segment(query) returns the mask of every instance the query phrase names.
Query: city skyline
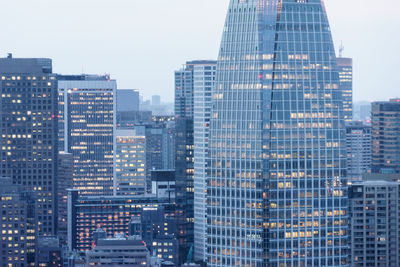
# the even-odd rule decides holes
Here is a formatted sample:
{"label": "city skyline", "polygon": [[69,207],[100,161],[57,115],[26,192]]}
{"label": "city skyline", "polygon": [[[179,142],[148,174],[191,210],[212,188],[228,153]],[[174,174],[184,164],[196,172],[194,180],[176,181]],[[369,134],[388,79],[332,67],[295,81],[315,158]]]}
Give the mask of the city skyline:
{"label": "city skyline", "polygon": [[[173,102],[172,95],[174,84],[170,73],[181,66],[183,61],[199,59],[216,59],[228,1],[224,0],[217,1],[205,0],[200,2],[179,0],[165,1],[160,0],[150,1],[120,1],[111,5],[104,0],[97,1],[94,9],[91,0],[84,3],[73,0],[68,2],[43,0],[38,3],[23,0],[18,2],[8,1],[3,6],[9,11],[0,18],[0,23],[9,26],[5,29],[5,35],[13,38],[5,38],[0,49],[0,54],[4,56],[10,51],[16,57],[45,57],[54,59],[54,73],[110,73],[113,78],[118,80],[118,88],[137,88],[148,99],[153,95],[158,94],[166,101]],[[395,11],[400,4],[394,0],[385,0],[381,6],[370,0],[364,1],[324,0],[330,15],[336,50],[342,40],[345,47],[344,56],[354,58],[354,101],[383,100],[396,97],[397,85],[393,73],[388,71],[399,59],[394,52],[400,42],[400,38],[395,37],[396,27],[400,22]],[[353,12],[361,3],[363,7],[354,17]],[[211,19],[202,19],[203,12],[208,12]],[[21,18],[18,22],[10,23],[17,17]],[[35,10],[35,18],[28,15]],[[22,17],[31,17],[29,23]],[[15,31],[24,33],[15,36]],[[370,71],[374,71],[374,76],[369,75]],[[162,23],[155,17],[162,18]],[[157,79],[153,78],[156,72]]]}

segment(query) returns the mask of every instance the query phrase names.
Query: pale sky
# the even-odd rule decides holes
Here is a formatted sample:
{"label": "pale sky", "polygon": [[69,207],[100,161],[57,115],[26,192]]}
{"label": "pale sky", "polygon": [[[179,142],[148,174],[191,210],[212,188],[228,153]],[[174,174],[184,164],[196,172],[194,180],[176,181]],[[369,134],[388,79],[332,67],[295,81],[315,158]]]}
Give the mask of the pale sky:
{"label": "pale sky", "polygon": [[[3,0],[1,4],[0,29],[0,56],[4,57],[10,51],[17,57],[48,57],[53,59],[54,72],[65,74],[78,74],[82,73],[99,74],[109,73],[116,80],[120,89],[136,88],[147,98],[154,94],[160,94],[163,101],[173,101],[173,73],[188,60],[199,59],[216,59],[227,7],[229,0]],[[400,61],[400,0],[325,0],[331,26],[337,49],[342,39],[345,46],[344,56],[354,57],[354,88],[355,100],[383,100],[400,95],[400,75],[398,70]]]}

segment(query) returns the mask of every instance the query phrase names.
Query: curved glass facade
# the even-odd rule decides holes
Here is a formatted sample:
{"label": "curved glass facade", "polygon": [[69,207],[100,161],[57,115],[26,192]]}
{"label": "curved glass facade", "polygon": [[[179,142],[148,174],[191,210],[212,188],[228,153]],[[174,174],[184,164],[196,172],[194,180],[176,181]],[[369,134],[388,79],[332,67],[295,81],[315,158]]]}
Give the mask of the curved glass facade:
{"label": "curved glass facade", "polygon": [[209,160],[207,194],[207,253],[209,266],[346,266],[348,257],[347,232],[347,204],[345,137],[343,109],[335,53],[328,21],[323,3],[319,0],[231,0],[224,29],[218,61],[210,127]]}

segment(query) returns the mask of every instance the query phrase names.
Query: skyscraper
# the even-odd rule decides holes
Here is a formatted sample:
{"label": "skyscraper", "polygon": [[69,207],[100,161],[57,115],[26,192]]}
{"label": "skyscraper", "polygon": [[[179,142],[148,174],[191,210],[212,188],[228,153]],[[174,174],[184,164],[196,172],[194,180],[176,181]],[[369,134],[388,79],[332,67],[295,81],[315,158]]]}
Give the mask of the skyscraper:
{"label": "skyscraper", "polygon": [[9,54],[9,58],[0,58],[0,143],[1,147],[0,158],[0,176],[12,178],[14,184],[20,185],[27,190],[35,191],[37,195],[37,202],[36,211],[38,215],[37,224],[37,229],[40,235],[51,235],[55,233],[57,222],[56,196],[57,176],[57,157],[58,153],[57,140],[57,80],[52,71],[52,63],[51,59],[36,58],[32,59],[24,58],[14,58]]}
{"label": "skyscraper", "polygon": [[206,170],[208,153],[208,148],[209,128],[211,113],[212,90],[215,84],[216,61],[210,61],[204,64],[194,66],[193,72],[194,84],[193,86],[194,104],[194,187],[194,258],[197,260],[205,261],[206,225],[206,182],[207,174]]}
{"label": "skyscraper", "polygon": [[376,102],[372,103],[372,173],[382,173],[386,174],[393,173],[400,173],[400,99],[394,99],[384,102]]}
{"label": "skyscraper", "polygon": [[337,60],[340,84],[340,89],[342,92],[342,100],[343,104],[344,118],[346,122],[351,122],[353,119],[353,62],[352,58],[348,58],[338,57]]}
{"label": "skyscraper", "polygon": [[91,195],[111,195],[113,192],[113,162],[114,140],[114,133],[116,122],[116,81],[111,79],[107,76],[86,75],[70,76],[62,76],[58,76],[59,82],[59,96],[60,140],[59,145],[61,150],[73,154],[74,160],[74,188],[80,190],[80,194]]}
{"label": "skyscraper", "polygon": [[[176,158],[175,162],[176,178],[176,198],[179,212],[182,214],[178,216],[178,237],[180,244],[180,254],[181,260],[185,258],[194,242],[194,113],[197,112],[201,116],[202,110],[195,110],[194,105],[194,97],[195,85],[213,87],[214,80],[204,81],[202,83],[201,79],[212,78],[212,74],[205,73],[204,68],[202,74],[201,68],[203,68],[215,65],[215,61],[201,60],[187,62],[181,70],[175,72],[175,107],[176,139],[175,143],[176,147]],[[197,73],[198,77],[196,78],[195,68],[199,68]],[[212,72],[211,69],[206,72]]]}
{"label": "skyscraper", "polygon": [[371,158],[372,160],[371,151],[372,144],[371,141],[371,125],[366,125],[361,122],[352,122],[346,124],[346,136],[347,158],[347,176],[349,180],[361,180],[363,174],[367,173],[371,171]]}
{"label": "skyscraper", "polygon": [[348,266],[346,160],[344,115],[335,52],[324,4],[321,0],[231,0],[225,25],[218,59],[215,90],[213,97],[210,131],[207,200],[207,248],[208,266],[253,266],[257,267],[294,266]]}
{"label": "skyscraper", "polygon": [[138,136],[135,130],[125,130],[117,129],[116,134],[115,167],[115,194],[120,195],[130,195],[145,194],[147,190],[146,181],[146,140],[145,136]]}
{"label": "skyscraper", "polygon": [[390,178],[382,180],[382,175],[375,176],[371,175],[368,180],[356,182],[349,188],[350,218],[349,225],[350,223],[351,237],[350,241],[351,249],[351,266],[391,266],[395,267],[400,266],[400,235],[399,231],[400,225],[400,209],[399,205],[400,187],[400,183],[392,181]]}

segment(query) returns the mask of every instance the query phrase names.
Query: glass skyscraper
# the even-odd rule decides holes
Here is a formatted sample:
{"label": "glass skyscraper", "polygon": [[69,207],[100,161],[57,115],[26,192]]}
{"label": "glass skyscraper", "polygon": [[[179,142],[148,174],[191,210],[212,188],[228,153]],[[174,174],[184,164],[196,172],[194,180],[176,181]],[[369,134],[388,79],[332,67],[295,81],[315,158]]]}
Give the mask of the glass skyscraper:
{"label": "glass skyscraper", "polygon": [[208,266],[252,266],[257,267],[274,266],[348,266],[348,224],[347,205],[345,129],[342,99],[335,52],[324,4],[321,0],[231,0],[223,32],[217,67],[215,91],[213,97],[210,131],[207,197],[207,248]]}

